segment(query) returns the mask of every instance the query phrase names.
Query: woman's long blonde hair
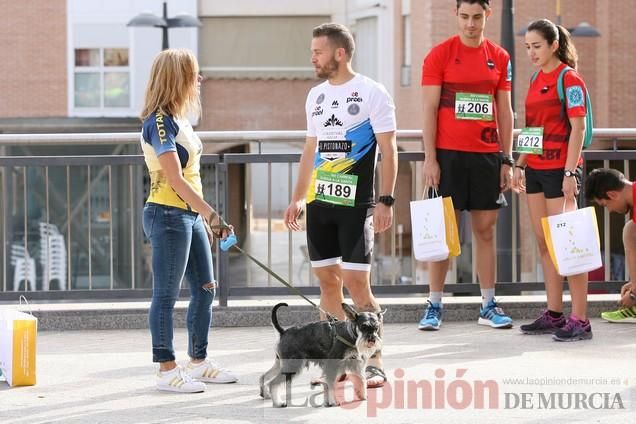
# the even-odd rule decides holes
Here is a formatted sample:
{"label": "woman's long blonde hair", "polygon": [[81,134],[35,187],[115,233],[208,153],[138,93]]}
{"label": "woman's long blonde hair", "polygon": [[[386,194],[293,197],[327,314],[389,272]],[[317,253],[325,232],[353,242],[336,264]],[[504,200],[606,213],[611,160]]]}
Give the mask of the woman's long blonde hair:
{"label": "woman's long blonde hair", "polygon": [[200,116],[201,108],[197,84],[199,69],[197,60],[192,51],[185,49],[167,49],[158,54],[152,65],[150,76],[145,92],[144,105],[140,117],[143,121],[156,111],[172,116],[183,117],[189,113]]}

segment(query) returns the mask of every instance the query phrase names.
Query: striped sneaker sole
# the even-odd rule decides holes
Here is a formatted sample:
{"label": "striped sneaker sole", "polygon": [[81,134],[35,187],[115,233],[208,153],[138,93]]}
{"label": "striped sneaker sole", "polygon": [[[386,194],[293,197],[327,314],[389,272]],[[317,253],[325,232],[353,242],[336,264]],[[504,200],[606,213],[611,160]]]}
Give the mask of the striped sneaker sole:
{"label": "striped sneaker sole", "polygon": [[511,322],[507,322],[499,324],[497,324],[488,319],[480,317],[478,320],[478,324],[480,325],[489,326],[493,328],[504,329],[513,327],[513,323]]}

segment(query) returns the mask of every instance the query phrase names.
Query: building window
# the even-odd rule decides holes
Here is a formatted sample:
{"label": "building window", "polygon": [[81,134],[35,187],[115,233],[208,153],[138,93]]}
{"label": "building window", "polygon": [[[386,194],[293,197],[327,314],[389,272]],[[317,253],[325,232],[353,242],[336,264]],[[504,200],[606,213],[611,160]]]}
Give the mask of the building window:
{"label": "building window", "polygon": [[129,53],[127,48],[79,48],[75,50],[74,71],[74,105],[76,109],[85,108],[98,109],[105,108],[130,108],[130,82]]}
{"label": "building window", "polygon": [[223,16],[221,17],[202,17],[203,26],[200,31],[199,59],[204,76],[215,78],[247,79],[256,78],[305,78],[309,79],[314,78],[314,71],[311,62],[310,41],[313,28],[320,24],[332,20],[327,16]]}

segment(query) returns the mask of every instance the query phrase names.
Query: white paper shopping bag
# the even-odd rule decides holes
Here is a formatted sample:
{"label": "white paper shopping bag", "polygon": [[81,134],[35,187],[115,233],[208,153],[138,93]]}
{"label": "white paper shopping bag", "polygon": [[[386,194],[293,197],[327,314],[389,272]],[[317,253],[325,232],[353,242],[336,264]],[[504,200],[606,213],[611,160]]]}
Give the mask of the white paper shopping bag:
{"label": "white paper shopping bag", "polygon": [[36,384],[36,348],[37,326],[37,318],[32,315],[15,310],[6,308],[7,309],[0,309],[0,368],[4,377],[10,386],[28,386]]}
{"label": "white paper shopping bag", "polygon": [[449,254],[449,250],[446,240],[446,234],[444,216],[444,207],[442,197],[435,197],[435,198],[413,201],[410,202],[410,206],[412,229],[412,239],[414,255],[417,260],[422,261],[439,261],[448,258]]}
{"label": "white paper shopping bag", "polygon": [[563,276],[577,275],[597,269],[602,266],[598,228],[594,207],[587,207],[582,209],[542,218],[542,225],[545,238],[551,258],[559,274]]}

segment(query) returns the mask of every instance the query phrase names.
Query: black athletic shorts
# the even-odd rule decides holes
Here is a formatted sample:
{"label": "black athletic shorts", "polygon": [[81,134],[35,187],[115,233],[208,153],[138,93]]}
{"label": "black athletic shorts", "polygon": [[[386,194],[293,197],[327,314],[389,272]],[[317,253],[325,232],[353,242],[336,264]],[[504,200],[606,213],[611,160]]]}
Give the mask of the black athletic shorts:
{"label": "black athletic shorts", "polygon": [[[546,199],[550,199],[563,197],[562,187],[564,176],[564,169],[543,170],[526,167],[525,173],[526,189],[526,193],[529,194],[543,193]],[[580,189],[581,183],[582,171],[582,167],[577,167],[575,171],[575,177],[578,189]]]}
{"label": "black athletic shorts", "polygon": [[306,209],[307,217],[307,239],[309,255],[312,267],[319,267],[340,264],[343,269],[363,271],[369,271],[371,267],[371,259],[374,243],[373,208],[333,206],[320,204],[313,202],[308,204]]}
{"label": "black athletic shorts", "polygon": [[437,149],[437,159],[440,169],[440,175],[439,194],[445,197],[450,196],[453,201],[454,208],[458,210],[493,210],[501,208],[498,202],[500,194],[500,180],[501,158],[499,153],[476,153],[441,149]]}

